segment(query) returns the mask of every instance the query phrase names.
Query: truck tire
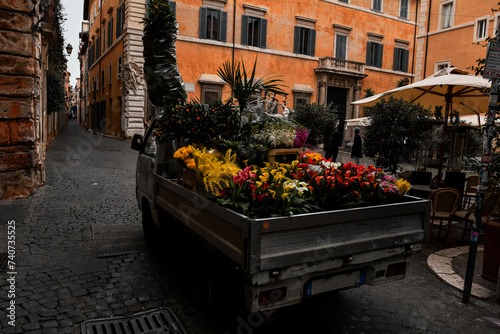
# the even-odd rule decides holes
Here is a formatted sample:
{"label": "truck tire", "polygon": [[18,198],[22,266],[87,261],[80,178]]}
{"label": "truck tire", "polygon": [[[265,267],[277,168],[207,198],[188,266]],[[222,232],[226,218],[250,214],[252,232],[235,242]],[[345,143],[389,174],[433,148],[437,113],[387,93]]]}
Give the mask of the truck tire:
{"label": "truck tire", "polygon": [[142,224],[144,237],[147,245],[153,248],[153,249],[157,249],[161,243],[161,236],[160,229],[155,223],[152,217],[151,211],[148,203],[145,199],[142,206]]}
{"label": "truck tire", "polygon": [[204,309],[209,307],[211,305],[212,299],[213,278],[210,269],[209,260],[205,254],[197,247],[192,247],[189,251],[187,264],[188,268],[188,279],[190,291],[193,298],[197,305]]}

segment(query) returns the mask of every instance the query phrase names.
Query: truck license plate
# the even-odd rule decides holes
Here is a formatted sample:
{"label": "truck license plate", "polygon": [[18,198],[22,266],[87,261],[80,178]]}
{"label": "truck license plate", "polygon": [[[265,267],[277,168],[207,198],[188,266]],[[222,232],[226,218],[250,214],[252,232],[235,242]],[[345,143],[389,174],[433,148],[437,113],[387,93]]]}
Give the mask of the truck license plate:
{"label": "truck license plate", "polygon": [[310,296],[318,294],[325,292],[336,290],[348,287],[355,286],[365,283],[365,270],[346,273],[335,275],[329,277],[316,279],[311,280],[306,283],[306,296]]}

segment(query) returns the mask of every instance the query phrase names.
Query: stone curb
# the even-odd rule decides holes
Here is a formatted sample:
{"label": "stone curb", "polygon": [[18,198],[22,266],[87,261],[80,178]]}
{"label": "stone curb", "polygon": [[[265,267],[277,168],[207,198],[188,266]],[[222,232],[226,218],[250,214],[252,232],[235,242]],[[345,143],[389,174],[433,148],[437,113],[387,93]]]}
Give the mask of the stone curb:
{"label": "stone curb", "polygon": [[[469,246],[464,246],[460,247],[452,248],[442,250],[430,255],[427,260],[427,263],[432,272],[435,274],[446,283],[455,288],[463,292],[464,283],[464,279],[455,272],[452,266],[452,259],[457,256],[467,254],[469,250]],[[473,283],[471,294],[476,297],[482,299],[487,299],[496,295],[496,292],[486,288],[476,283]],[[478,251],[483,251],[483,246],[478,246]]]}

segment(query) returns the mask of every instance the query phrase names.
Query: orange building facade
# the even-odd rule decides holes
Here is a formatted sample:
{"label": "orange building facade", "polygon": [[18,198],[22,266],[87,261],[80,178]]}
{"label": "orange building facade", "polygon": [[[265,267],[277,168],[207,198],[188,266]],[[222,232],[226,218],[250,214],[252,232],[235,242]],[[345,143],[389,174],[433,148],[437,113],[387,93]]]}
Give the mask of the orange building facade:
{"label": "orange building facade", "polygon": [[488,36],[495,36],[499,23],[500,12],[492,12],[492,9],[499,9],[498,1],[494,0],[479,1],[455,0],[438,1],[434,0],[421,0],[419,8],[419,25],[417,35],[417,45],[415,73],[415,80],[421,80],[442,68],[452,66],[466,70],[472,73],[471,66],[477,66],[476,59],[486,57],[486,40]]}
{"label": "orange building facade", "polygon": [[363,110],[348,103],[363,97],[365,89],[370,88],[379,93],[396,87],[398,80],[412,77],[417,5],[416,0],[307,0],[295,2],[256,0],[183,0],[179,1],[168,1],[174,9],[179,28],[177,47],[178,65],[189,96],[207,103],[217,99],[224,99],[230,96],[229,90],[217,76],[217,69],[227,60],[243,60],[248,70],[257,58],[257,78],[269,75],[281,77],[287,87],[289,107],[294,108],[301,102],[325,104],[332,103],[336,106],[340,120],[362,117]]}
{"label": "orange building facade", "polygon": [[87,128],[113,137],[130,137],[137,133],[143,133],[144,127],[143,123],[146,98],[142,72],[143,56],[142,39],[143,27],[140,22],[145,14],[145,0],[140,1],[108,0],[84,0],[84,19],[88,21],[88,31],[82,31],[85,39],[84,46],[80,51],[86,67],[82,69],[82,85],[86,91],[85,102],[81,109],[85,116],[85,123]]}
{"label": "orange building facade", "polygon": [[[417,0],[307,0],[296,2],[261,0],[181,0],[168,2],[173,9],[179,29],[176,46],[178,64],[189,98],[196,98],[205,103],[228,98],[231,94],[216,73],[225,61],[242,60],[249,70],[257,58],[257,77],[279,76],[287,87],[288,107],[295,108],[298,103],[334,104],[341,121],[364,116],[362,109],[349,103],[364,96],[364,89],[370,88],[379,93],[396,87],[397,82],[405,78],[413,79]],[[86,114],[87,127],[114,136],[128,137],[143,131],[143,119],[148,115],[143,73],[142,40],[143,26],[141,22],[146,12],[148,0],[84,0],[84,19],[89,22],[88,39],[82,52],[87,68],[82,69],[82,87],[88,91],[82,112]]]}

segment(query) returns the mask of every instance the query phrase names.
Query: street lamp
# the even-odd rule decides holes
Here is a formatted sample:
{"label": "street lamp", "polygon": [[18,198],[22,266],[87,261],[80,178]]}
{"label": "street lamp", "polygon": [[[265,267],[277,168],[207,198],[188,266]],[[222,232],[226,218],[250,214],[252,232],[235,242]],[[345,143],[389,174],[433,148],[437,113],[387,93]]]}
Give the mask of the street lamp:
{"label": "street lamp", "polygon": [[68,56],[70,56],[73,49],[73,48],[69,42],[66,47],[66,49]]}

